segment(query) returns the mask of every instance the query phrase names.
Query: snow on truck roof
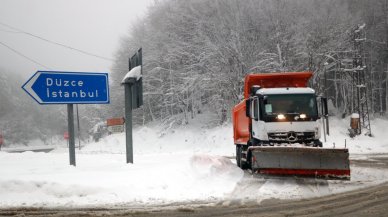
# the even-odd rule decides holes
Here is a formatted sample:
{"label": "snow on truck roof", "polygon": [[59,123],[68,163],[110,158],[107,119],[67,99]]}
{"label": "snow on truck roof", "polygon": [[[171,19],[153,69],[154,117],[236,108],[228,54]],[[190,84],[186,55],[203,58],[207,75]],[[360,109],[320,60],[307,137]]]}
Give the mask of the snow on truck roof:
{"label": "snow on truck roof", "polygon": [[257,90],[256,94],[266,95],[277,94],[315,94],[315,92],[313,89],[309,88],[262,88],[258,90]]}

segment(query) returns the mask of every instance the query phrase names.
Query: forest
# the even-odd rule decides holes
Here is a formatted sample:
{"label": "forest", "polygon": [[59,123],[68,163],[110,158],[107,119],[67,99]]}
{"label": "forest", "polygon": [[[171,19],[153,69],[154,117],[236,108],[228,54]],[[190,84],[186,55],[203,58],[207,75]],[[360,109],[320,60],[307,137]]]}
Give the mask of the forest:
{"label": "forest", "polygon": [[[241,100],[245,75],[253,73],[312,71],[314,75],[309,85],[317,90],[318,94],[326,96],[330,100],[331,115],[341,117],[349,115],[355,110],[354,99],[358,87],[364,91],[362,100],[366,101],[371,118],[378,117],[385,117],[388,106],[388,0],[383,0],[245,0],[156,0],[149,8],[145,17],[141,18],[129,28],[128,34],[122,37],[119,48],[115,54],[110,75],[111,105],[80,105],[84,135],[97,123],[103,121],[107,118],[123,116],[124,100],[124,92],[120,82],[128,70],[128,59],[141,47],[143,51],[143,75],[144,105],[134,113],[134,121],[139,126],[153,121],[169,126],[177,126],[188,123],[200,113],[209,112],[216,117],[212,122],[219,124],[229,122],[232,107]],[[0,107],[0,129],[7,129],[8,141],[24,142],[34,138],[46,139],[53,135],[60,135],[66,128],[66,116],[63,107],[38,108],[32,101],[26,99],[17,87],[7,88],[16,82],[13,77],[1,75],[0,95],[2,100]],[[8,91],[13,91],[13,98],[3,102]]]}
{"label": "forest", "polygon": [[[328,96],[331,106],[331,115],[347,116],[355,110],[353,100],[356,96],[354,85],[364,85],[369,109],[371,116],[384,116],[388,105],[388,84],[387,80],[388,66],[388,8],[386,0],[373,0],[369,1],[357,0],[338,1],[334,0],[297,0],[293,1],[277,0],[192,0],[186,1],[170,0],[156,2],[149,10],[147,17],[133,25],[129,34],[122,39],[112,70],[112,78],[117,81],[122,77],[128,66],[128,59],[139,47],[143,48],[144,78],[144,105],[141,111],[137,112],[137,123],[143,123],[156,120],[166,123],[173,122],[178,124],[187,123],[198,114],[206,110],[217,114],[219,124],[230,119],[231,108],[241,99],[245,74],[253,73],[311,71],[315,74],[310,84],[319,94]],[[355,67],[355,55],[359,55],[358,64],[364,68],[362,75],[355,76],[351,72]],[[113,111],[120,111],[123,105],[113,99]],[[117,90],[118,95],[117,99],[123,98]]]}

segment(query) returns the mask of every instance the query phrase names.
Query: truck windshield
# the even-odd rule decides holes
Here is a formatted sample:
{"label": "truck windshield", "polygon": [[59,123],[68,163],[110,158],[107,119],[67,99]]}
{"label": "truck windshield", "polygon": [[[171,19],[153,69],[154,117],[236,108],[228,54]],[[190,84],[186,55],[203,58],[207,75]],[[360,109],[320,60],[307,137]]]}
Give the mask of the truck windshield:
{"label": "truck windshield", "polygon": [[281,114],[304,114],[311,117],[314,116],[314,117],[318,115],[317,110],[317,106],[316,99],[314,94],[284,94],[282,95],[269,95],[265,96],[264,101],[264,114],[268,116],[276,115]]}

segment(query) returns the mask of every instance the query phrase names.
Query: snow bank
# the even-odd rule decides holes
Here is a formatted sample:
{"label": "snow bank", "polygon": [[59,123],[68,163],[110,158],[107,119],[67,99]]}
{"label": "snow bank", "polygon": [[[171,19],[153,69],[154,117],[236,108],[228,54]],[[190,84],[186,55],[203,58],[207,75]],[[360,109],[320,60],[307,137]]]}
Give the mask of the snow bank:
{"label": "snow bank", "polygon": [[[178,129],[173,129],[169,131],[164,135],[159,131],[161,131],[160,127],[152,127],[152,128],[145,126],[134,129],[133,136],[134,151],[135,155],[146,155],[152,153],[175,153],[188,154],[203,153],[226,156],[231,156],[235,154],[235,150],[233,144],[233,133],[231,125],[223,125],[211,129],[199,127],[185,127]],[[125,154],[125,134],[114,134],[104,138],[99,142],[90,144],[81,150],[81,153],[89,154],[106,153]]]}
{"label": "snow bank", "polygon": [[237,181],[242,177],[243,173],[237,166],[228,159],[224,157],[217,156],[201,155],[194,155],[190,160],[191,168],[193,173],[196,177],[201,179],[216,178],[222,181],[221,185],[225,184],[225,179],[234,179],[232,180]]}
{"label": "snow bank", "polygon": [[224,157],[204,155],[179,155],[163,154],[144,156],[135,160],[136,164],[132,165],[125,165],[123,155],[113,155],[109,154],[91,155],[77,154],[77,167],[67,166],[68,156],[64,154],[47,154],[26,152],[22,154],[10,154],[0,153],[2,164],[0,182],[0,206],[75,206],[104,205],[124,203],[147,205],[154,204],[160,204],[177,201],[213,200],[223,198],[225,194],[233,190],[233,189],[244,173]]}

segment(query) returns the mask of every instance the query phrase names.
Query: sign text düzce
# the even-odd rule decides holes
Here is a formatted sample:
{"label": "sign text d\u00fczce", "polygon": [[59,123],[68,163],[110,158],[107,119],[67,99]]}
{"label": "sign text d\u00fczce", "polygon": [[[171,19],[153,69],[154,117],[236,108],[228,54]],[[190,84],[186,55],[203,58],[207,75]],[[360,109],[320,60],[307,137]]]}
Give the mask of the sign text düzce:
{"label": "sign text d\u00fczce", "polygon": [[[47,94],[47,98],[53,97],[54,98],[58,97],[61,98],[79,97],[84,98],[86,97],[90,98],[94,98],[94,97],[98,98],[98,90],[94,90],[85,92],[82,90],[84,84],[82,80],[77,80],[79,81],[73,80],[66,80],[58,79],[46,78]],[[68,87],[81,88],[81,89],[76,89],[70,92],[71,91],[63,91],[60,89],[57,91],[53,91],[54,89],[59,87]]]}

